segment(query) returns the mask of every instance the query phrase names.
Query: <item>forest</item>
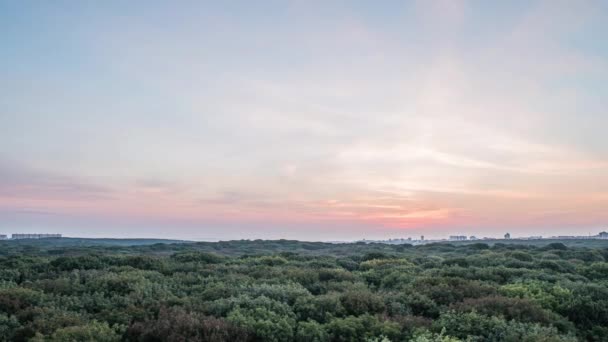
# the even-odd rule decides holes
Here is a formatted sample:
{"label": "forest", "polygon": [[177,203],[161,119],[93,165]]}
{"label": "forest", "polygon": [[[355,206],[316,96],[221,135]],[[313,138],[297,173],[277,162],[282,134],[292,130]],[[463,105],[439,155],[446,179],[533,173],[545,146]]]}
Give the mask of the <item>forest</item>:
{"label": "forest", "polygon": [[490,341],[608,341],[608,241],[549,241],[542,243],[437,243],[418,246],[356,243],[338,244],[289,241],[242,241],[186,243],[154,242],[129,245],[105,241],[60,239],[55,241],[0,241],[0,341],[311,341],[406,341],[425,342]]}

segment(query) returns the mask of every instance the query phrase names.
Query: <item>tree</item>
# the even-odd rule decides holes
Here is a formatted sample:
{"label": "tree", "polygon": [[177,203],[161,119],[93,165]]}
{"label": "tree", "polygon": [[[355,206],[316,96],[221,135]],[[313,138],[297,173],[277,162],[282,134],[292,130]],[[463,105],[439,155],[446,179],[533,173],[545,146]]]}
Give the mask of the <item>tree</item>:
{"label": "tree", "polygon": [[314,321],[309,320],[309,321],[300,322],[298,325],[295,337],[296,342],[324,342],[329,341],[329,335],[323,325],[318,323]]}
{"label": "tree", "polygon": [[96,321],[92,321],[86,325],[80,326],[73,326],[59,329],[51,336],[50,341],[56,342],[73,341],[85,341],[108,342],[116,342],[121,340],[120,335],[105,323],[101,323]]}

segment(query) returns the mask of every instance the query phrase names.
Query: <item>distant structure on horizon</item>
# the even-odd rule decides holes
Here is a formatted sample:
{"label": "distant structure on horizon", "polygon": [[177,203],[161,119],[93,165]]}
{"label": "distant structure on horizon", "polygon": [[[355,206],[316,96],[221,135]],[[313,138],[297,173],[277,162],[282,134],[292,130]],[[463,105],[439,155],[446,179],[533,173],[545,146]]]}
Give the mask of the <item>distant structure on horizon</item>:
{"label": "distant structure on horizon", "polygon": [[[372,243],[380,243],[394,245],[408,244],[415,245],[419,245],[431,243],[451,241],[453,242],[460,241],[494,241],[500,239],[495,237],[478,237],[473,235],[467,238],[467,235],[452,235],[445,239],[425,239],[425,235],[421,235],[419,241],[412,237],[404,238],[392,238],[385,240],[368,240],[364,239],[357,242]],[[553,239],[564,240],[580,240],[599,239],[608,240],[608,232],[602,231],[596,235],[580,236],[558,236],[544,237],[539,235],[535,236],[521,237],[516,237],[512,238],[510,233],[508,232],[504,234],[504,240],[511,240],[523,241],[530,240],[549,240]]]}
{"label": "distant structure on horizon", "polygon": [[565,240],[580,239],[608,239],[608,232],[603,231],[596,235],[580,236],[553,236],[549,238],[551,239],[561,239]]}
{"label": "distant structure on horizon", "polygon": [[37,239],[56,238],[60,238],[63,236],[60,234],[12,234],[12,239],[16,240],[19,239]]}
{"label": "distant structure on horizon", "polygon": [[6,240],[8,239],[7,235],[1,234],[0,235],[0,240]]}

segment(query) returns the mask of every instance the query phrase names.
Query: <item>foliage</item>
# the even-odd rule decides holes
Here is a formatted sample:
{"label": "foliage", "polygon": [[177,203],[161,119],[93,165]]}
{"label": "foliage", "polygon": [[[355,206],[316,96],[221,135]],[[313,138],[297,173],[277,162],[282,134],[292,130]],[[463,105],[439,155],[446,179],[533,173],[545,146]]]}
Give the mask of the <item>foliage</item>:
{"label": "foliage", "polygon": [[232,241],[213,243],[159,243],[155,241],[112,244],[112,240],[61,240],[0,242],[0,341],[296,341],[301,342],[378,341],[452,342],[499,341],[608,341],[608,247],[597,241],[552,241],[541,246],[539,242],[431,244],[420,246],[376,244],[333,244],[291,241]]}

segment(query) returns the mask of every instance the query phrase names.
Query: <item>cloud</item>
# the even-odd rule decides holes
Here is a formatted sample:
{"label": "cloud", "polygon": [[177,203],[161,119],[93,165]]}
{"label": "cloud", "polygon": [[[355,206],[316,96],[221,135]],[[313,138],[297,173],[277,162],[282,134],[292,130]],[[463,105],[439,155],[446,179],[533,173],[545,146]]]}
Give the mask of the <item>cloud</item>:
{"label": "cloud", "polygon": [[[397,228],[439,231],[453,227],[490,227],[543,225],[556,222],[559,211],[563,219],[579,224],[601,220],[608,193],[605,99],[606,59],[597,42],[597,34],[605,25],[606,12],[593,3],[556,2],[488,4],[459,1],[422,1],[390,7],[350,3],[335,4],[287,3],[276,6],[207,4],[175,6],[151,5],[143,12],[130,6],[118,17],[112,5],[93,6],[96,10],[73,9],[37,22],[54,37],[71,37],[62,44],[64,55],[48,55],[44,63],[27,62],[23,46],[8,45],[21,56],[29,72],[11,72],[12,79],[0,79],[2,111],[0,118],[1,152],[6,161],[0,164],[0,207],[27,215],[44,212],[83,217],[142,225],[211,229],[216,226],[265,227],[268,234],[316,234],[337,226],[345,237]],[[20,41],[34,51],[45,51],[45,44],[25,32]],[[303,231],[281,231],[284,226]]]}
{"label": "cloud", "polygon": [[71,200],[97,200],[107,198],[113,193],[110,189],[100,186],[87,183],[77,179],[44,171],[29,167],[5,161],[0,162],[0,196],[5,197],[28,198],[48,199],[59,198],[63,198]]}

